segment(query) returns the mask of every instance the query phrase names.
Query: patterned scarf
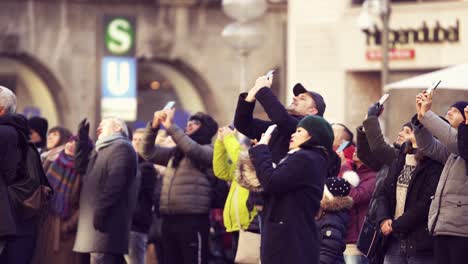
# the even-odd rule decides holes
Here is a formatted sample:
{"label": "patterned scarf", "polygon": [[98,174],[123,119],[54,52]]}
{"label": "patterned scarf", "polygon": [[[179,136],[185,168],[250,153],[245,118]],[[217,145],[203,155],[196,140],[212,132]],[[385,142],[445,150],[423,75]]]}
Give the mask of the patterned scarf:
{"label": "patterned scarf", "polygon": [[78,193],[81,182],[81,178],[76,171],[74,167],[74,157],[66,155],[64,151],[62,151],[57,158],[51,165],[46,174],[49,182],[54,190],[54,196],[51,202],[51,209],[53,214],[57,215],[62,219],[68,219],[71,215],[72,197]]}

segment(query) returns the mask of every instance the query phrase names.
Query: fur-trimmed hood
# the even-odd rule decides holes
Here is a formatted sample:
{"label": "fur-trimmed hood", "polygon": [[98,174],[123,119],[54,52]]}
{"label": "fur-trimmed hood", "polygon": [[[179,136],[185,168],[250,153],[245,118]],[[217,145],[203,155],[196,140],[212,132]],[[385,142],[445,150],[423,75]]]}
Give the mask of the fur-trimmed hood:
{"label": "fur-trimmed hood", "polygon": [[263,190],[257,177],[255,168],[250,158],[248,151],[242,151],[239,156],[238,160],[238,164],[235,173],[235,177],[239,185],[251,191],[255,192],[259,192],[263,191]]}
{"label": "fur-trimmed hood", "polygon": [[350,210],[353,205],[353,199],[349,196],[345,196],[343,197],[335,197],[332,199],[327,198],[323,198],[320,203],[321,207],[321,210],[325,212],[337,212],[346,209]]}

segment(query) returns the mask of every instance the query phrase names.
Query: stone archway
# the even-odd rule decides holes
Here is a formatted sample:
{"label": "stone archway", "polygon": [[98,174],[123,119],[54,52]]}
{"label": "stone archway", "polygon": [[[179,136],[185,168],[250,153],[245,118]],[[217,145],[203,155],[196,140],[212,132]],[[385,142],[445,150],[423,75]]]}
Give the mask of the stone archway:
{"label": "stone archway", "polygon": [[[199,74],[186,64],[179,60],[171,60],[155,58],[151,59],[138,59],[138,120],[141,122],[151,117],[153,112],[160,107],[163,107],[166,102],[172,100],[176,101],[176,108],[182,109],[187,113],[193,113],[199,111],[210,113],[215,113],[217,106],[212,94],[207,84]],[[153,82],[157,83],[156,90],[152,84]]]}
{"label": "stone archway", "polygon": [[52,73],[45,65],[35,58],[27,54],[6,54],[0,53],[0,76],[14,76],[16,87],[8,87],[13,89],[17,95],[18,99],[18,112],[22,113],[29,107],[40,109],[40,115],[48,119],[49,123],[49,127],[57,125],[63,125],[65,115],[70,111],[69,106],[66,100],[65,92],[62,88],[58,81]]}

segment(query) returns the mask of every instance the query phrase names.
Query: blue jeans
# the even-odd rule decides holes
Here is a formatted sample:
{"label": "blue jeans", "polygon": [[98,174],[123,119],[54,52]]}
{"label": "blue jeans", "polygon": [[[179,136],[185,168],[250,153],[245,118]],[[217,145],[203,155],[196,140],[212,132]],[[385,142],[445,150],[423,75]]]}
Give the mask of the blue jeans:
{"label": "blue jeans", "polygon": [[360,255],[362,256],[356,255],[344,255],[345,263],[348,264],[367,264],[369,263],[369,259],[368,261],[367,257]]}
{"label": "blue jeans", "polygon": [[433,261],[433,256],[408,256],[407,253],[405,244],[401,241],[397,239],[390,239],[388,247],[384,260],[384,264],[432,264],[434,260]]}
{"label": "blue jeans", "polygon": [[129,254],[125,256],[126,262],[129,264],[145,264],[146,262],[146,250],[148,238],[147,234],[132,231],[130,232],[129,243]]}

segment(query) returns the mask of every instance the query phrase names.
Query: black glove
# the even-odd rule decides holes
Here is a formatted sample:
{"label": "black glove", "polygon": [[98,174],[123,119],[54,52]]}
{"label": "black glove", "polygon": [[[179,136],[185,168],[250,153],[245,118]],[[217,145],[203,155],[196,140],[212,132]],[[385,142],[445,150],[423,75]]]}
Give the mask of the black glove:
{"label": "black glove", "polygon": [[90,125],[86,118],[85,118],[79,123],[78,130],[78,136],[80,140],[87,140],[89,137],[89,133]]}
{"label": "black glove", "polygon": [[379,117],[383,111],[384,109],[383,105],[382,105],[378,102],[376,102],[368,108],[368,117],[375,116],[375,117]]}

